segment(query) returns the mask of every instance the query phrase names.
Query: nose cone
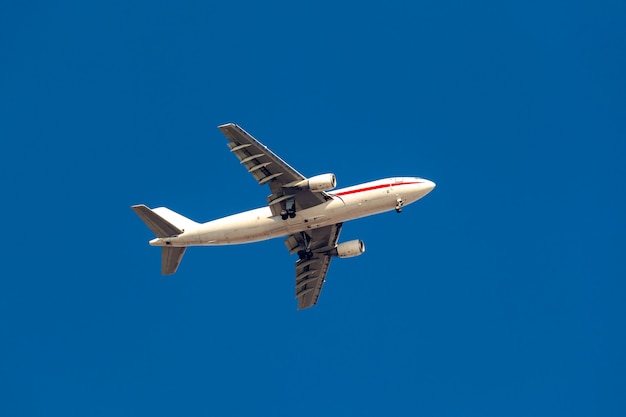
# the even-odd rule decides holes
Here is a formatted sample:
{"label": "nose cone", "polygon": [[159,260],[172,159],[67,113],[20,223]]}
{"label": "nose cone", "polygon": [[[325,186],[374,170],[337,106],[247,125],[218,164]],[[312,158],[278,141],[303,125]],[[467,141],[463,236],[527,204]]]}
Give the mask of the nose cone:
{"label": "nose cone", "polygon": [[404,189],[398,188],[398,192],[397,195],[403,199],[406,204],[413,202],[420,199],[429,193],[435,188],[436,184],[433,182],[423,178],[413,177],[406,183],[410,185]]}
{"label": "nose cone", "polygon": [[426,194],[433,190],[434,189],[436,185],[433,181],[423,179],[424,183],[423,185],[426,191]]}

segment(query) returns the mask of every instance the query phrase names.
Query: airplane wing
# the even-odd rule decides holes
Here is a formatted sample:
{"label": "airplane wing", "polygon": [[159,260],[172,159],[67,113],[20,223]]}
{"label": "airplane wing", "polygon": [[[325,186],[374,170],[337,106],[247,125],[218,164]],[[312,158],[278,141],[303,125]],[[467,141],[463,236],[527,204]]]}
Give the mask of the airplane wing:
{"label": "airplane wing", "polygon": [[334,225],[311,230],[293,235],[286,239],[285,243],[291,254],[303,251],[308,247],[312,252],[310,259],[299,259],[296,263],[295,295],[298,300],[298,309],[305,309],[311,307],[317,303],[322,289],[332,256],[329,255],[329,251],[335,247],[342,227],[342,222]]}
{"label": "airplane wing", "polygon": [[306,179],[303,175],[299,173],[252,136],[236,124],[229,123],[217,127],[229,140],[228,144],[230,151],[236,155],[240,162],[253,176],[260,185],[269,184],[272,194],[266,199],[272,211],[273,215],[277,215],[285,209],[286,201],[293,197],[295,201],[296,209],[304,209],[315,206],[331,199],[326,192],[314,192],[292,188],[290,185]]}

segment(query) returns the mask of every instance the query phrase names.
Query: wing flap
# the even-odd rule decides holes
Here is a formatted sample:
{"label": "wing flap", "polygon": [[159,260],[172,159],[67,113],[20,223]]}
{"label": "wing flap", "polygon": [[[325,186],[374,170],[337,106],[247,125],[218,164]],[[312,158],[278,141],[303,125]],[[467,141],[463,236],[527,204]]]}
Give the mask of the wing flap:
{"label": "wing flap", "polygon": [[[317,303],[326,277],[331,258],[329,255],[316,255],[312,260],[316,261],[304,266],[298,264],[300,260],[296,263],[296,276],[301,278],[296,280],[296,297],[298,300],[298,309],[303,309],[311,307]],[[308,263],[306,260],[303,264]]]}
{"label": "wing flap", "polygon": [[[284,177],[284,183],[303,180],[305,177],[290,166],[268,148],[240,127],[232,123],[228,123],[218,127],[223,134],[231,141],[228,144],[230,151],[236,155],[241,164],[245,165],[248,170],[252,170],[251,172],[255,178],[259,182],[269,176],[280,172]],[[258,165],[265,165],[256,169],[252,169]],[[269,167],[270,163],[274,166]]]}
{"label": "wing flap", "polygon": [[239,126],[231,122],[217,127],[229,140],[228,146],[231,152],[238,158],[241,163],[260,185],[268,184],[272,193],[268,198],[268,203],[274,215],[278,215],[285,207],[286,195],[294,196],[297,210],[309,208],[328,201],[331,197],[323,192],[314,192],[293,189],[293,185],[305,180],[306,178]]}
{"label": "wing flap", "polygon": [[317,303],[328,272],[331,259],[328,248],[333,248],[336,244],[343,224],[339,223],[334,225],[312,230],[306,233],[295,234],[288,237],[285,241],[285,245],[291,254],[308,248],[312,251],[312,255],[310,259],[300,259],[296,261],[295,268],[295,295],[298,300],[298,309],[305,309],[313,306]]}

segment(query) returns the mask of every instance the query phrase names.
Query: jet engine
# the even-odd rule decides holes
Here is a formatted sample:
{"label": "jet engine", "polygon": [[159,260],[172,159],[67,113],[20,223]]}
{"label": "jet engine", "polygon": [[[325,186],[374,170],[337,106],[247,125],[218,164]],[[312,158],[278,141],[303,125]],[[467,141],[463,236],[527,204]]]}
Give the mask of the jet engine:
{"label": "jet engine", "polygon": [[295,186],[301,189],[308,190],[315,192],[319,192],[331,190],[336,187],[336,178],[334,174],[330,173],[314,176],[304,180],[296,184]]}
{"label": "jet engine", "polygon": [[329,253],[333,256],[336,256],[342,258],[346,258],[358,256],[364,253],[365,249],[364,241],[358,239],[339,244]]}

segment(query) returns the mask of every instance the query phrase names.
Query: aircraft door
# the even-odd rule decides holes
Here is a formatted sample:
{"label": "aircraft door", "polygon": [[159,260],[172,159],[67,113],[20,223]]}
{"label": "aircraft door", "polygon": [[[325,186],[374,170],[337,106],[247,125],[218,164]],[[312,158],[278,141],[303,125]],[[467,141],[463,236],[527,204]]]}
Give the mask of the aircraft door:
{"label": "aircraft door", "polygon": [[401,183],[403,179],[401,177],[391,178],[390,188],[391,186],[391,192],[396,193],[397,193],[399,187],[395,187],[395,185]]}

